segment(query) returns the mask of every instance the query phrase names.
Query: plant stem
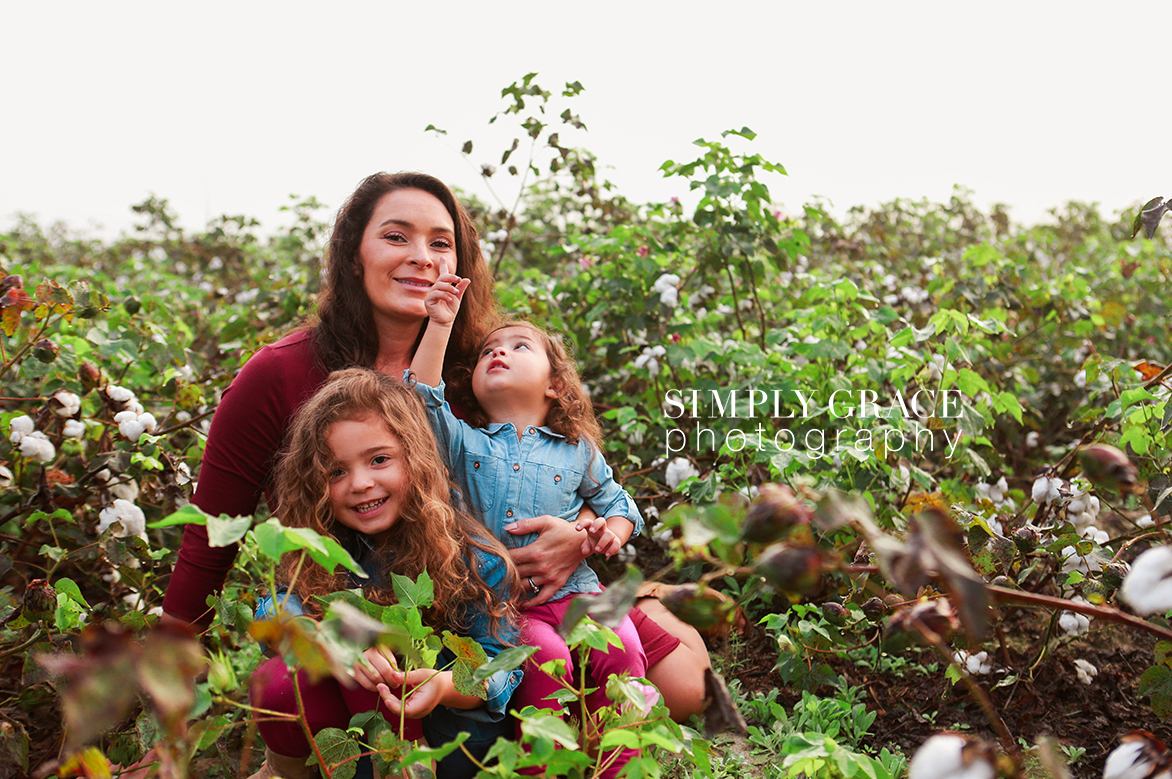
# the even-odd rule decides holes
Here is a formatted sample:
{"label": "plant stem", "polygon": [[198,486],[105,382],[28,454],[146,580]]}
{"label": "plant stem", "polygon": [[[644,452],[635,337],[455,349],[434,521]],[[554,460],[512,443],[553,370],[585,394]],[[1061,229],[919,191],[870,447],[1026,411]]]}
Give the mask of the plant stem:
{"label": "plant stem", "polygon": [[1081,603],[1060,598],[1015,590],[987,584],[986,589],[995,600],[1001,603],[1024,604],[1064,610],[1100,618],[1112,622],[1129,626],[1148,633],[1164,640],[1172,641],[1172,629],[1160,626],[1111,606],[1098,606],[1087,603]]}

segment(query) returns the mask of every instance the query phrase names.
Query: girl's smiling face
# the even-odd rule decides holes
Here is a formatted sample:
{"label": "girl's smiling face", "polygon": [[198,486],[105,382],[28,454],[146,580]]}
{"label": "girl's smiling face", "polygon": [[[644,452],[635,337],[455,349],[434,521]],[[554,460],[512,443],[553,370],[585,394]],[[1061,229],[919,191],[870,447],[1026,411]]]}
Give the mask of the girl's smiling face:
{"label": "girl's smiling face", "polygon": [[429,193],[416,189],[400,189],[388,193],[379,200],[366,227],[358,254],[363,285],[376,321],[399,320],[420,321],[427,317],[424,298],[440,273],[457,267],[454,221],[442,202]]}
{"label": "girl's smiling face", "polygon": [[334,518],[346,526],[369,536],[376,536],[390,530],[397,520],[407,485],[407,476],[402,460],[402,446],[398,438],[375,415],[358,419],[337,421],[328,428],[326,441],[334,457],[328,476],[330,504]]}

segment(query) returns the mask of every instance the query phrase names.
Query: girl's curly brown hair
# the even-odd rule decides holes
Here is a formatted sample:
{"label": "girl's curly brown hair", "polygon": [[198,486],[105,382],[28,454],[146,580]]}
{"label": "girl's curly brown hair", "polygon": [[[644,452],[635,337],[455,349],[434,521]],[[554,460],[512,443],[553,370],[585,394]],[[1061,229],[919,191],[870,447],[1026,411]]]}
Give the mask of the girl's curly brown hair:
{"label": "girl's curly brown hair", "polygon": [[[495,332],[508,327],[523,327],[532,331],[543,346],[551,367],[551,381],[557,393],[546,416],[545,426],[566,438],[569,443],[577,444],[580,438],[586,438],[598,452],[602,451],[602,431],[594,412],[593,405],[586,391],[573,356],[566,350],[562,336],[524,320],[504,317],[486,333],[475,353],[478,360],[482,355],[484,345]],[[490,421],[479,403],[466,406],[468,422],[476,427],[487,427]],[[474,364],[466,369],[468,375],[460,377],[461,381],[471,385],[471,373],[476,369]]]}
{"label": "girl's curly brown hair", "polygon": [[[376,418],[399,440],[408,493],[401,498],[398,519],[374,548],[382,569],[416,579],[425,569],[434,583],[435,601],[422,617],[434,629],[466,630],[470,611],[479,610],[488,615],[491,632],[498,636],[516,618],[515,597],[521,591],[516,571],[506,550],[479,522],[451,505],[451,484],[419,396],[385,374],[362,367],[333,372],[318,392],[297,412],[276,470],[276,512],[285,526],[309,528],[322,535],[339,539],[355,532],[334,519],[330,503],[329,476],[336,460],[327,443],[329,428],[338,421]],[[300,596],[309,614],[321,615],[318,597],[351,587],[348,573],[328,571],[299,550],[282,556],[277,577]],[[474,548],[496,558],[505,569],[505,599],[489,588],[477,567]],[[396,601],[388,576],[381,586],[371,585],[365,594],[370,601],[386,606]]]}

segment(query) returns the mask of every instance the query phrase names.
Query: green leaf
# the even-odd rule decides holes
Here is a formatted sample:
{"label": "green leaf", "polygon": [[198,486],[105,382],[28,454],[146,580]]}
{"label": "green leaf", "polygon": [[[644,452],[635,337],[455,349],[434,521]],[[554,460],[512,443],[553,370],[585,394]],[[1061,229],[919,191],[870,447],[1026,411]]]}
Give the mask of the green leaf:
{"label": "green leaf", "polygon": [[359,745],[349,733],[338,728],[325,728],[314,735],[314,741],[321,752],[326,765],[333,766],[332,774],[335,779],[353,779],[357,766],[357,757],[362,751]]}
{"label": "green leaf", "polygon": [[392,584],[398,602],[415,608],[425,608],[431,606],[434,602],[434,587],[433,582],[426,571],[421,572],[417,580],[413,581],[408,577],[399,575],[392,572]]}
{"label": "green leaf", "polygon": [[1148,668],[1141,676],[1138,685],[1138,694],[1150,696],[1153,712],[1163,719],[1172,718],[1172,670],[1166,665],[1159,665]]}
{"label": "green leaf", "polygon": [[209,515],[204,512],[193,504],[189,504],[164,518],[149,524],[148,527],[155,528],[160,528],[183,524],[187,524],[206,525]]}
{"label": "green leaf", "polygon": [[496,655],[490,662],[477,668],[473,674],[473,679],[478,682],[485,680],[498,671],[508,671],[519,667],[537,651],[538,647],[526,646],[519,646],[505,649]]}
{"label": "green leaf", "polygon": [[236,517],[219,516],[207,518],[206,525],[208,530],[209,546],[214,547],[225,547],[236,543],[246,535],[252,524],[252,516],[247,515]]}
{"label": "green leaf", "polygon": [[521,727],[524,738],[537,740],[542,739],[549,739],[569,750],[578,750],[579,746],[576,733],[560,716],[546,714],[541,714],[537,716],[524,718]]}
{"label": "green leaf", "polygon": [[464,695],[473,696],[487,701],[487,684],[482,680],[478,680],[475,675],[477,670],[488,664],[488,658],[482,646],[474,639],[455,635],[449,631],[443,631],[443,644],[455,654],[456,660],[452,667],[453,683],[456,691]]}

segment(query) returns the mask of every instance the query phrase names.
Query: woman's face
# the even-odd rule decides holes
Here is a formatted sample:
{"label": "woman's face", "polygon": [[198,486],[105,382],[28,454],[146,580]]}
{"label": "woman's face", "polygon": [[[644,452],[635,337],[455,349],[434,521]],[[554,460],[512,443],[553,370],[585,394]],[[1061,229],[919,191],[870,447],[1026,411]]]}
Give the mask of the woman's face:
{"label": "woman's face", "polygon": [[457,264],[454,223],[446,208],[435,196],[416,188],[391,191],[379,200],[365,229],[358,256],[361,277],[377,321],[418,323],[427,316],[423,300],[441,272],[455,272]]}
{"label": "woman's face", "polygon": [[328,478],[330,503],[334,518],[346,526],[369,536],[376,536],[391,529],[398,519],[408,481],[400,439],[377,417],[369,416],[358,419],[337,421],[328,428],[326,440],[334,459]]}

